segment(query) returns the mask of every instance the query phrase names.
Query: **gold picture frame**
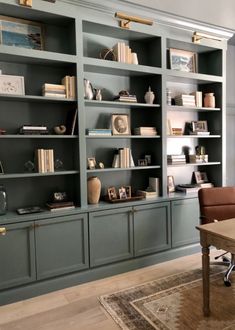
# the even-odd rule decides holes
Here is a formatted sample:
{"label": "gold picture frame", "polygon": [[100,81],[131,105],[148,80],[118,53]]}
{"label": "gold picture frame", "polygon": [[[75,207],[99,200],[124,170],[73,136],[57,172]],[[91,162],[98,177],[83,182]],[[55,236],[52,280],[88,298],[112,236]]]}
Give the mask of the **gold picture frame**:
{"label": "gold picture frame", "polygon": [[33,21],[22,19],[6,16],[0,15],[0,44],[8,46],[20,47],[25,48],[39,50],[44,50],[44,31],[43,24]]}

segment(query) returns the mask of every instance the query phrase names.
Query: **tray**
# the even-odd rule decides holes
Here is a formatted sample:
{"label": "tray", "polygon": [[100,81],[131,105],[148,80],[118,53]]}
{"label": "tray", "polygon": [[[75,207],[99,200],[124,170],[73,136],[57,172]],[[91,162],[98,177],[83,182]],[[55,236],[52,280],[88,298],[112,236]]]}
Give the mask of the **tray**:
{"label": "tray", "polygon": [[107,202],[112,203],[118,203],[129,202],[139,200],[141,200],[145,198],[144,196],[131,196],[133,197],[128,197],[124,199],[114,199],[110,200],[107,196],[105,199]]}

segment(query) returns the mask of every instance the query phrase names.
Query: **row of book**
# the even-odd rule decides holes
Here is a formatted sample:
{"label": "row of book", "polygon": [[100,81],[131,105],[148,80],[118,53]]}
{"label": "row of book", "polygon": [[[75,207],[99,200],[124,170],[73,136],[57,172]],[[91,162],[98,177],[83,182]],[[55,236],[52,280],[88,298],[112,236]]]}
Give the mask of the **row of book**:
{"label": "row of book", "polygon": [[123,42],[119,42],[113,47],[113,51],[116,57],[116,60],[119,62],[131,64],[137,64],[135,59],[133,58],[133,54],[137,55],[135,54],[137,53],[132,53],[132,51],[130,47]]}
{"label": "row of book", "polygon": [[62,201],[58,202],[50,202],[46,203],[47,208],[52,212],[66,210],[70,209],[74,209],[75,207],[75,206],[73,202],[74,201]]}
{"label": "row of book", "polygon": [[44,83],[42,87],[42,95],[46,97],[53,97],[60,98],[75,99],[76,97],[76,77],[74,76],[66,76],[61,80],[61,84]]}
{"label": "row of book", "polygon": [[167,164],[172,165],[186,164],[186,157],[183,153],[181,156],[181,154],[179,155],[167,155]]}
{"label": "row of book", "polygon": [[67,76],[63,77],[61,83],[65,86],[66,98],[71,99],[76,99],[76,76],[71,76],[65,75]]}
{"label": "row of book", "polygon": [[134,135],[150,136],[156,136],[157,134],[157,132],[156,127],[138,127],[134,129]]}
{"label": "row of book", "polygon": [[54,172],[54,150],[52,149],[36,149],[35,152],[35,164],[38,171],[40,173]]}
{"label": "row of book", "polygon": [[112,167],[115,168],[126,168],[133,167],[135,166],[132,155],[131,150],[130,148],[119,148],[115,154],[113,160]]}

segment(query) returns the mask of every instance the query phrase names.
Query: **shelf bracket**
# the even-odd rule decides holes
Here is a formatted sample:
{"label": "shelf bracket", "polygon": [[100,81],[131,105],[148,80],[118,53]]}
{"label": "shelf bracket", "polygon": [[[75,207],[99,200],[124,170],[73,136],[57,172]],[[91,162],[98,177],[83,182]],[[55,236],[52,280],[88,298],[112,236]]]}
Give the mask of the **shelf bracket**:
{"label": "shelf bracket", "polygon": [[23,6],[32,7],[32,0],[19,0],[19,4]]}

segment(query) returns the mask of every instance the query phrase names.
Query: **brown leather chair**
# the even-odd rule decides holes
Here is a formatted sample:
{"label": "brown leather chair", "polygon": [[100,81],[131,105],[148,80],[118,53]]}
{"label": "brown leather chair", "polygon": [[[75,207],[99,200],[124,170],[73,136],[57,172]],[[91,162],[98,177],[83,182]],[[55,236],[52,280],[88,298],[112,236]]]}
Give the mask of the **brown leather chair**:
{"label": "brown leather chair", "polygon": [[[204,188],[200,189],[198,193],[200,208],[200,214],[201,224],[205,224],[207,223],[214,222],[215,220],[219,221],[228,219],[235,218],[235,187],[214,187],[212,188]],[[231,260],[229,260],[229,266],[224,276],[224,284],[227,286],[231,286],[231,283],[229,279],[230,274],[235,267],[235,255],[231,254]]]}

